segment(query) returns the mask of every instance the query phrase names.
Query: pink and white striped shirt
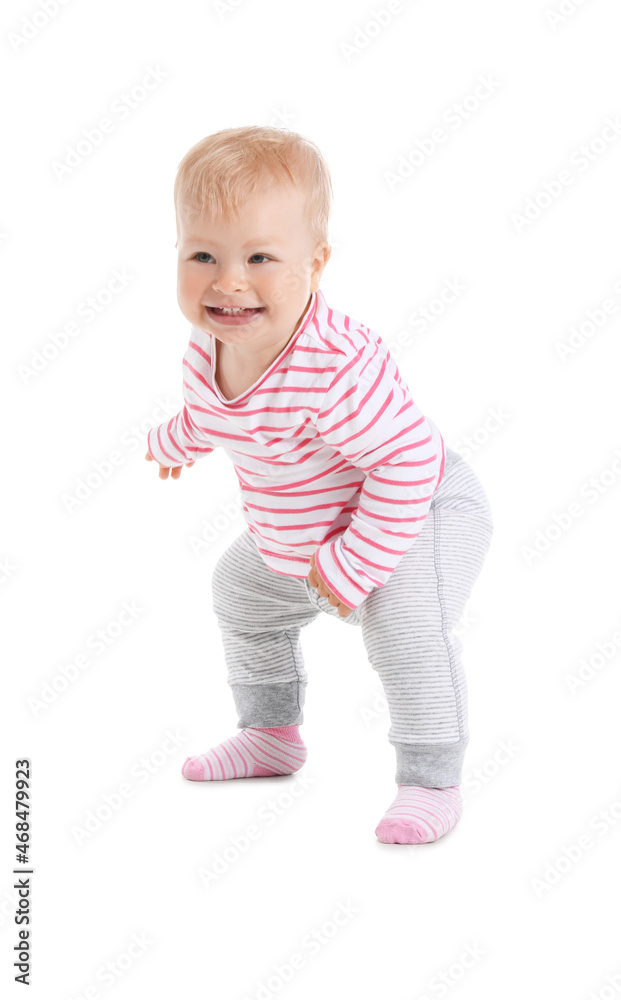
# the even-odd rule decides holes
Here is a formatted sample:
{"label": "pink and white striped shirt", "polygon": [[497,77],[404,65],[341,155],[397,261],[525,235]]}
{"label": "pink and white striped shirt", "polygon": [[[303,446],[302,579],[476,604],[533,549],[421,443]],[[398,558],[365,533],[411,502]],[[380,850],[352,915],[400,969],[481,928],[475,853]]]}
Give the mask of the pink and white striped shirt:
{"label": "pink and white striped shirt", "polygon": [[382,587],[421,531],[434,494],[444,474],[445,446],[438,428],[418,409],[383,340],[369,328],[328,305],[320,289],[313,293],[297,331],[274,362],[249,389],[231,401],[222,395],[215,378],[214,337],[193,326],[183,362],[183,410],[148,434],[148,451],[159,464],[168,467],[195,460],[221,446],[232,460],[240,486],[243,515],[265,564],[280,575],[307,578],[313,553],[318,574],[341,602],[355,609],[375,587]]}

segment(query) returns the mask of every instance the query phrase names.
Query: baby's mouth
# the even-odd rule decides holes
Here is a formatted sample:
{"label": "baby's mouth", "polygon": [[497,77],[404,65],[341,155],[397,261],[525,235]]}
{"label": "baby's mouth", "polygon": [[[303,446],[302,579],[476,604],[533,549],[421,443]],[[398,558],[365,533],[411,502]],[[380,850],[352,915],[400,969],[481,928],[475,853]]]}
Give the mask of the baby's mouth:
{"label": "baby's mouth", "polygon": [[218,315],[230,316],[251,317],[262,311],[264,307],[251,308],[229,309],[207,306],[207,310]]}

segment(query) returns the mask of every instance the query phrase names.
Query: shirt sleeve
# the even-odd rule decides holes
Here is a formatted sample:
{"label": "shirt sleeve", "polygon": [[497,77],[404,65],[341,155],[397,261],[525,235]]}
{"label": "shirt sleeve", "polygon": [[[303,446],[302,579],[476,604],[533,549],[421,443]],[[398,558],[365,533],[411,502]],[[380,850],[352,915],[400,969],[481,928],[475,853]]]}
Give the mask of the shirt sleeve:
{"label": "shirt sleeve", "polygon": [[388,352],[382,353],[377,349],[370,361],[368,348],[343,364],[328,388],[313,422],[326,443],[365,473],[358,504],[345,531],[321,544],[315,552],[315,569],[328,587],[346,606],[357,608],[374,588],[383,586],[422,530],[443,466],[443,440],[438,448],[429,423],[416,404]]}
{"label": "shirt sleeve", "polygon": [[150,430],[147,437],[147,449],[151,455],[161,466],[168,467],[178,466],[200,458],[214,450],[214,446],[203,434],[200,429],[194,422],[186,403],[181,411],[168,421]]}
{"label": "shirt sleeve", "polygon": [[153,458],[163,467],[175,467],[196,460],[212,452],[217,445],[209,438],[208,431],[201,424],[201,412],[204,412],[204,399],[201,393],[201,384],[205,382],[204,368],[205,360],[204,350],[192,339],[183,360],[183,389],[184,405],[178,414],[149,431],[147,437],[147,449]]}

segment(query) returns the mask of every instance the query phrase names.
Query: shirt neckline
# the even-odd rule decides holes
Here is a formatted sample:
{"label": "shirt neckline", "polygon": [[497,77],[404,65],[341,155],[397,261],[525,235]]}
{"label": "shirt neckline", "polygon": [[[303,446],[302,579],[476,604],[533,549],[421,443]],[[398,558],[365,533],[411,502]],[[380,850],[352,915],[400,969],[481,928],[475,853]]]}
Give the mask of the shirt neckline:
{"label": "shirt neckline", "polygon": [[211,335],[212,373],[212,387],[218,398],[225,405],[233,405],[241,403],[264,382],[292,348],[300,335],[309,324],[316,312],[318,291],[314,291],[312,295],[306,312],[296,332],[288,342],[278,356],[259,378],[245,391],[232,399],[226,399],[218,386],[216,379],[217,358],[216,351],[216,338]]}

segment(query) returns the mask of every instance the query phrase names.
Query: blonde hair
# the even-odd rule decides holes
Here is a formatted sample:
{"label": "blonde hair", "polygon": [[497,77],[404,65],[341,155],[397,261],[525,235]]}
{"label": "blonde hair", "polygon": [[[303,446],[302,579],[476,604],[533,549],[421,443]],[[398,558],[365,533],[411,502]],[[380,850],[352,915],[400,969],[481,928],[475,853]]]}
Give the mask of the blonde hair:
{"label": "blonde hair", "polygon": [[205,137],[189,149],[179,164],[174,185],[174,202],[179,232],[179,203],[186,203],[219,219],[232,217],[267,177],[293,186],[304,194],[306,213],[313,238],[320,242],[327,241],[333,194],[329,169],[319,148],[309,139],[295,132],[270,126],[247,126],[224,129]]}

